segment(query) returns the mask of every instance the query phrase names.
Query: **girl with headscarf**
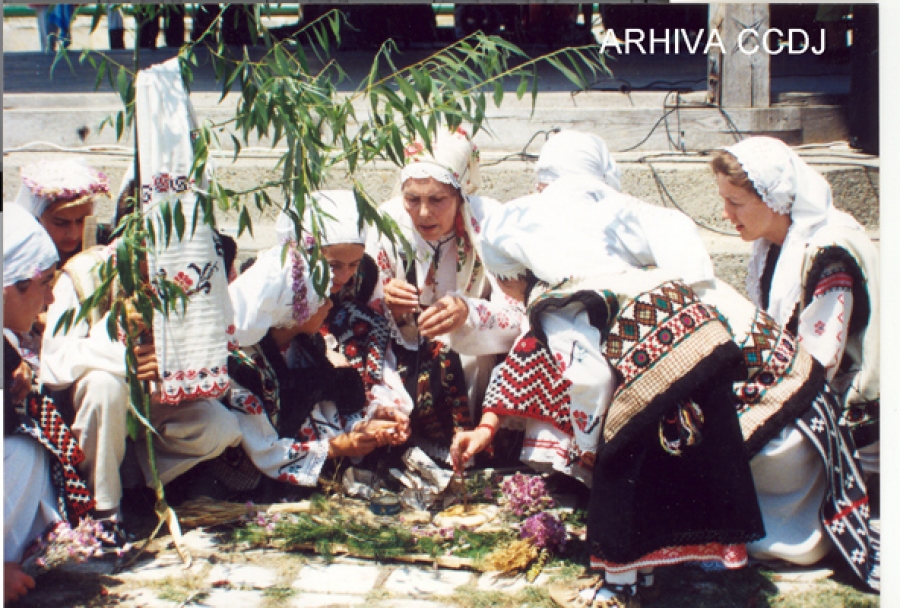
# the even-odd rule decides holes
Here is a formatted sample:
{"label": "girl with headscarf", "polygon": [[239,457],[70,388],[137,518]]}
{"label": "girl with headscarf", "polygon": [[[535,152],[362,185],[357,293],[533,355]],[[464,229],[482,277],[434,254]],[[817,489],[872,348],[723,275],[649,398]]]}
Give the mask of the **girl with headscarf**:
{"label": "girl with headscarf", "polygon": [[[306,258],[297,247],[291,218],[281,217],[277,229],[285,244],[264,251],[251,266],[230,285],[229,292],[235,315],[235,337],[238,343],[229,358],[229,372],[233,381],[230,394],[224,403],[239,414],[243,453],[232,454],[234,471],[246,470],[240,461],[246,455],[256,470],[277,481],[297,486],[314,487],[327,460],[341,457],[362,458],[380,446],[402,444],[407,438],[403,408],[394,402],[392,388],[379,373],[375,337],[368,341],[361,331],[362,317],[347,327],[352,336],[344,343],[356,366],[337,351],[337,344],[329,344],[326,320],[333,313],[334,301],[317,293]],[[333,201],[347,199],[330,191],[315,194],[321,208],[334,217],[334,222],[325,219],[321,241],[326,261],[330,252],[337,252],[333,266],[339,266],[327,288],[345,285],[349,279],[342,264],[355,267],[359,262],[344,258],[346,243],[364,249],[356,221],[348,225],[340,219],[348,214]],[[244,484],[255,488],[260,477],[251,470]],[[382,328],[383,343],[389,334]]]}
{"label": "girl with headscarf", "polygon": [[45,228],[55,244],[60,256],[60,269],[72,257],[82,250],[82,246],[85,218],[93,214],[95,202],[99,196],[109,196],[109,180],[105,174],[90,166],[82,159],[66,159],[62,160],[46,160],[24,167],[21,171],[22,185],[15,201],[30,212]]}
{"label": "girl with headscarf", "polygon": [[38,314],[53,301],[52,284],[59,256],[53,241],[41,225],[18,205],[10,205],[3,213],[4,419],[4,602],[14,601],[34,587],[34,580],[23,572],[19,563],[27,546],[57,522],[68,519],[74,523],[93,508],[94,501],[75,467],[84,457],[53,401],[41,394],[34,380],[39,362],[39,352],[25,353],[19,348],[19,337],[29,331]]}
{"label": "girl with headscarf", "polygon": [[548,191],[511,202],[485,218],[482,247],[485,263],[509,295],[527,303],[527,328],[495,375],[485,400],[481,429],[459,434],[451,450],[458,468],[490,439],[502,418],[524,419],[527,433],[522,458],[542,470],[555,469],[591,484],[588,530],[593,567],[605,570],[603,585],[583,590],[555,589],[553,597],[565,605],[622,606],[634,601],[640,585],[649,586],[654,566],[692,561],[716,562],[733,568],[747,563],[743,543],[764,535],[736,413],[728,394],[742,366],[741,353],[715,311],[703,303],[686,283],[664,270],[636,270],[604,249],[606,210],[588,195],[551,197]]}
{"label": "girl with headscarf", "polygon": [[[753,303],[768,313],[778,326],[797,336],[797,342],[823,366],[826,379],[843,404],[840,425],[851,429],[854,439],[846,444],[851,452],[854,444],[863,470],[869,474],[878,470],[878,412],[879,394],[877,252],[860,225],[849,215],[834,208],[830,186],[824,178],[781,141],[766,137],[751,137],[719,153],[711,163],[724,204],[723,215],[733,223],[743,239],[754,243],[747,279],[747,289]],[[835,467],[822,468],[817,444],[793,424],[789,424],[751,461],[766,522],[779,516],[779,505],[789,504],[796,510],[807,504],[817,506],[824,491],[821,480]],[[772,533],[751,551],[763,558],[779,558],[798,563],[814,562],[828,550],[827,539],[814,544],[795,532],[782,538]]]}
{"label": "girl with headscarf", "polygon": [[369,251],[379,267],[380,278],[370,305],[389,319],[394,340],[392,347],[400,371],[416,404],[410,419],[414,443],[438,461],[449,463],[448,448],[455,430],[472,427],[497,356],[506,353],[521,329],[522,306],[504,296],[483,263],[480,248],[481,221],[498,202],[473,194],[480,184],[478,151],[463,129],[440,133],[432,142],[431,151],[419,140],[406,147],[406,164],[400,174],[401,196],[385,203],[381,210],[396,223],[411,247],[410,254],[383,239],[370,245]]}

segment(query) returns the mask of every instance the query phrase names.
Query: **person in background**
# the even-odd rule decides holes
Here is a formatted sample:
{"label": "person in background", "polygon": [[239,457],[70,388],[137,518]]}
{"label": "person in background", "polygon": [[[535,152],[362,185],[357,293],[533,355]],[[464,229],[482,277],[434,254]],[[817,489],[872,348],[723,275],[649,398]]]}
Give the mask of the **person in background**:
{"label": "person in background", "polygon": [[45,160],[22,168],[21,173],[22,184],[15,201],[40,221],[55,243],[60,257],[60,269],[69,259],[82,250],[84,228],[86,218],[93,214],[96,200],[100,197],[109,195],[109,181],[107,176],[81,159]]}

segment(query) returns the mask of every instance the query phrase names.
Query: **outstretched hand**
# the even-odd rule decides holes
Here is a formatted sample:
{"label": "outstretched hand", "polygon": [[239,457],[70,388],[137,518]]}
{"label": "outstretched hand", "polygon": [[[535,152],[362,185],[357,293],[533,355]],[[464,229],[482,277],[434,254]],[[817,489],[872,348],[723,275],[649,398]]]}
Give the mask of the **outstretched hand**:
{"label": "outstretched hand", "polygon": [[477,428],[470,431],[461,431],[456,433],[450,448],[450,453],[453,466],[454,472],[458,474],[462,474],[465,468],[465,464],[490,445],[492,438],[491,432],[485,428]]}

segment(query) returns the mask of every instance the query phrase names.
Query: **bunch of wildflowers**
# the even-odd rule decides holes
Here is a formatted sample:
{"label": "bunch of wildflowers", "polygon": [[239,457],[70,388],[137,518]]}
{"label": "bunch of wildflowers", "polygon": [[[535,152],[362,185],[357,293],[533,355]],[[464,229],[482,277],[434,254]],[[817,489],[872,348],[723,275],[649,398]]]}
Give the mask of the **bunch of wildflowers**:
{"label": "bunch of wildflowers", "polygon": [[548,495],[544,481],[540,476],[516,474],[504,481],[501,487],[503,497],[502,504],[517,516],[527,516],[541,511],[554,505],[553,499]]}
{"label": "bunch of wildflowers", "polygon": [[565,547],[567,534],[564,524],[553,514],[546,512],[541,512],[528,517],[521,527],[520,534],[523,539],[531,539],[537,548],[550,550],[557,553],[562,551]]}
{"label": "bunch of wildflowers", "polygon": [[[37,540],[32,552],[25,560],[22,565],[24,571],[33,576],[41,574],[68,563],[81,563],[91,558],[104,555],[103,542],[105,541],[111,545],[116,544],[112,533],[105,529],[102,522],[86,517],[74,528],[67,522],[60,522],[49,532]],[[127,543],[115,551],[119,557],[131,550],[131,545]]]}

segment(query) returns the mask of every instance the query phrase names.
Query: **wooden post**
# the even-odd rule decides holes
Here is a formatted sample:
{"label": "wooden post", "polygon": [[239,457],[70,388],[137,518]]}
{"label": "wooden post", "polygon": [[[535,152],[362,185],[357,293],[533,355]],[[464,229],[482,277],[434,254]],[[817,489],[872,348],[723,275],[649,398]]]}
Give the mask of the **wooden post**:
{"label": "wooden post", "polygon": [[711,46],[708,56],[708,101],[721,107],[740,108],[768,108],[770,104],[770,67],[769,54],[765,51],[764,42],[774,47],[779,41],[772,37],[764,41],[763,36],[769,28],[769,15],[768,4],[711,4],[709,21],[710,35],[717,30],[725,52],[716,46]]}

